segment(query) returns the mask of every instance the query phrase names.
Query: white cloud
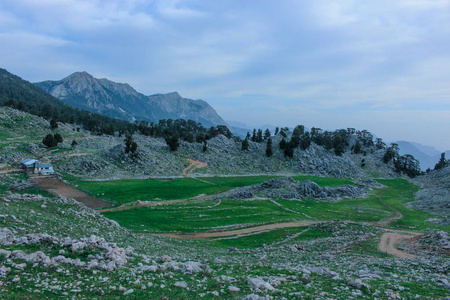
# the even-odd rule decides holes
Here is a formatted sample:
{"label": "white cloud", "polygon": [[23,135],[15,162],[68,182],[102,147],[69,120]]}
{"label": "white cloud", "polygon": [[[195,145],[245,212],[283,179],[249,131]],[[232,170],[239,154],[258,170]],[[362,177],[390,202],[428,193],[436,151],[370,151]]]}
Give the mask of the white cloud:
{"label": "white cloud", "polygon": [[161,1],[156,1],[159,13],[166,17],[173,18],[197,18],[202,17],[206,14],[203,12],[198,10],[192,9],[183,4],[183,1],[175,0],[165,0]]}
{"label": "white cloud", "polygon": [[[371,1],[280,1],[114,0],[109,1],[89,0],[5,0],[0,2],[0,43],[8,47],[0,47],[0,65],[30,80],[58,79],[80,70],[87,70],[97,77],[106,77],[131,84],[139,91],[147,94],[177,90],[185,97],[205,99],[227,116],[236,117],[256,123],[284,123],[291,126],[305,121],[305,125],[332,129],[346,126],[379,128],[375,124],[381,120],[395,132],[413,130],[407,118],[422,113],[430,124],[448,122],[448,117],[438,113],[431,115],[430,111],[448,111],[450,52],[450,1],[389,0]],[[380,119],[383,115],[392,116],[398,114],[397,123],[392,118]]]}
{"label": "white cloud", "polygon": [[398,2],[400,6],[411,8],[426,9],[449,9],[450,5],[450,2],[447,0],[431,0],[433,1],[427,0],[399,0]]}

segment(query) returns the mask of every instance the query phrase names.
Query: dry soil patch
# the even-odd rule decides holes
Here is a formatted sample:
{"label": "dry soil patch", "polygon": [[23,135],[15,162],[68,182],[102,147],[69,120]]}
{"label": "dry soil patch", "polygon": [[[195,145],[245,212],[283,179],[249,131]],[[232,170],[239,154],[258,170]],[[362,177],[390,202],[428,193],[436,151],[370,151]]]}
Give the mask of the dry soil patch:
{"label": "dry soil patch", "polygon": [[91,208],[96,209],[108,207],[112,206],[112,204],[103,200],[96,198],[85,193],[57,179],[46,177],[35,177],[34,179],[38,184],[42,188],[48,191],[52,194],[58,196],[63,196],[68,198],[72,198],[82,203]]}

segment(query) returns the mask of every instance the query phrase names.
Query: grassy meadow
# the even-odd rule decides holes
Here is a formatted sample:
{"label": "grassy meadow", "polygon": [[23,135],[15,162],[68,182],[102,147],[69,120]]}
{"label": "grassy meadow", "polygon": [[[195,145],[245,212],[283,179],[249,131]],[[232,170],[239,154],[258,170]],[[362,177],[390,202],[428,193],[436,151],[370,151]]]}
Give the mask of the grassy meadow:
{"label": "grassy meadow", "polygon": [[[105,216],[114,220],[123,226],[136,232],[147,233],[162,233],[166,232],[181,233],[223,231],[245,228],[268,224],[306,220],[319,221],[339,220],[375,224],[381,220],[394,217],[400,212],[404,217],[399,220],[393,220],[389,227],[399,229],[420,231],[430,228],[449,230],[448,226],[439,226],[425,221],[432,216],[422,211],[407,208],[403,205],[414,200],[414,195],[419,188],[405,179],[384,179],[378,181],[386,187],[370,191],[368,197],[359,199],[343,199],[339,201],[329,201],[313,199],[307,199],[300,201],[275,199],[246,201],[229,199],[213,200],[205,199],[153,206],[141,207],[121,211],[105,212]],[[203,194],[212,195],[238,187],[261,183],[275,177],[273,176],[241,176],[237,177],[215,177],[100,181],[81,181],[73,182],[81,189],[93,195],[113,202],[118,205],[139,200],[145,201],[187,199]],[[246,247],[260,246],[281,239],[288,234],[302,231],[305,228],[291,228],[253,234],[245,237],[234,238],[230,243],[225,239],[215,241],[219,246],[231,244]],[[335,186],[352,183],[351,179],[307,176],[295,176],[295,180],[312,180],[322,186]],[[308,235],[317,235],[313,230]]]}
{"label": "grassy meadow", "polygon": [[[224,192],[239,187],[258,184],[278,176],[237,176],[235,177],[207,177],[195,178],[187,177],[183,178],[137,179],[124,179],[105,181],[89,181],[70,178],[70,182],[78,188],[92,195],[114,203],[116,206],[132,202],[139,200],[144,201],[171,200],[186,199],[202,195],[210,195]],[[344,184],[352,184],[351,179],[345,178],[331,178],[312,176],[294,176],[294,179],[301,181],[311,180],[322,186],[336,186]]]}

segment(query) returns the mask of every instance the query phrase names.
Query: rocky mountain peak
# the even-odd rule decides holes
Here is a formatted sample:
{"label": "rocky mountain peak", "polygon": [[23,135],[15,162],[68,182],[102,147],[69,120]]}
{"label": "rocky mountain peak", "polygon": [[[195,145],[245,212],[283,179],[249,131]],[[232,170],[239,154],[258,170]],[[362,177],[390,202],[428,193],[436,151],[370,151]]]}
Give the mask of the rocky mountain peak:
{"label": "rocky mountain peak", "polygon": [[202,123],[205,127],[216,125],[225,125],[226,123],[208,103],[202,100],[195,100],[184,98],[177,92],[173,92],[165,94],[156,94],[148,96],[142,94],[138,92],[127,83],[117,83],[105,78],[99,79],[95,78],[87,72],[76,72],[61,80],[57,81],[47,81],[36,83],[35,84],[54,96],[75,107],[106,115],[111,117],[118,118],[130,121],[141,120],[157,122],[161,119],[190,119]]}

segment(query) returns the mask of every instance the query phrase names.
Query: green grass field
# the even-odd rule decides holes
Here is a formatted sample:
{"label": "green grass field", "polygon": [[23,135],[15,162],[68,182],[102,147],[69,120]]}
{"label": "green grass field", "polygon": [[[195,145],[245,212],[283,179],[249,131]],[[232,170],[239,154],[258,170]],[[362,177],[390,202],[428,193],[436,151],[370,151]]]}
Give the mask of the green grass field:
{"label": "green grass field", "polygon": [[[68,177],[69,181],[80,189],[92,195],[112,202],[116,205],[120,205],[138,200],[145,201],[164,200],[187,199],[203,194],[208,195],[224,192],[231,189],[250,185],[259,184],[263,182],[276,177],[277,176],[241,176],[237,177],[216,177],[188,178],[144,179],[126,179],[106,181],[90,181],[78,180]],[[321,186],[336,186],[344,184],[351,184],[351,179],[318,177],[316,176],[297,176],[293,178],[300,181],[312,180]]]}
{"label": "green grass field", "polygon": [[[301,201],[283,200],[276,200],[240,201],[223,199],[219,202],[208,200],[203,200],[158,206],[137,208],[128,210],[104,213],[106,217],[116,220],[120,224],[125,227],[138,232],[180,232],[184,233],[195,232],[222,231],[256,226],[266,224],[306,220],[327,221],[336,219],[346,221],[375,223],[385,218],[393,217],[396,209],[404,215],[403,220],[393,221],[390,227],[407,230],[423,230],[429,228],[449,230],[448,226],[439,226],[424,221],[431,217],[428,213],[406,208],[404,204],[414,200],[414,194],[419,188],[404,179],[387,179],[379,181],[387,187],[373,190],[367,198],[357,199],[343,199],[339,201],[329,201],[309,199]],[[142,181],[141,187],[150,182],[157,187],[152,192],[152,197],[161,197],[165,195],[164,199],[187,197],[198,194],[198,185],[204,193],[214,193],[234,187],[257,183],[267,180],[268,176],[262,177],[227,177],[201,178],[216,185],[212,185],[192,179],[185,178],[164,182],[153,180]],[[320,178],[321,186],[341,183],[350,183],[349,179]],[[249,245],[253,243],[254,237],[236,239],[237,242],[242,241],[243,245]],[[275,234],[279,239],[285,233],[281,230],[279,235],[275,232],[266,235],[273,236],[267,240],[272,240]],[[98,189],[106,187],[112,182],[101,182]],[[123,185],[124,181],[113,181],[111,186]],[[301,179],[318,179],[302,175]],[[128,192],[132,194],[133,188],[131,183]],[[184,191],[176,190],[176,186],[180,187]],[[186,195],[183,191],[191,192]],[[95,181],[88,184],[97,184]],[[142,193],[138,190],[136,194]],[[219,242],[224,244],[228,242]]]}

